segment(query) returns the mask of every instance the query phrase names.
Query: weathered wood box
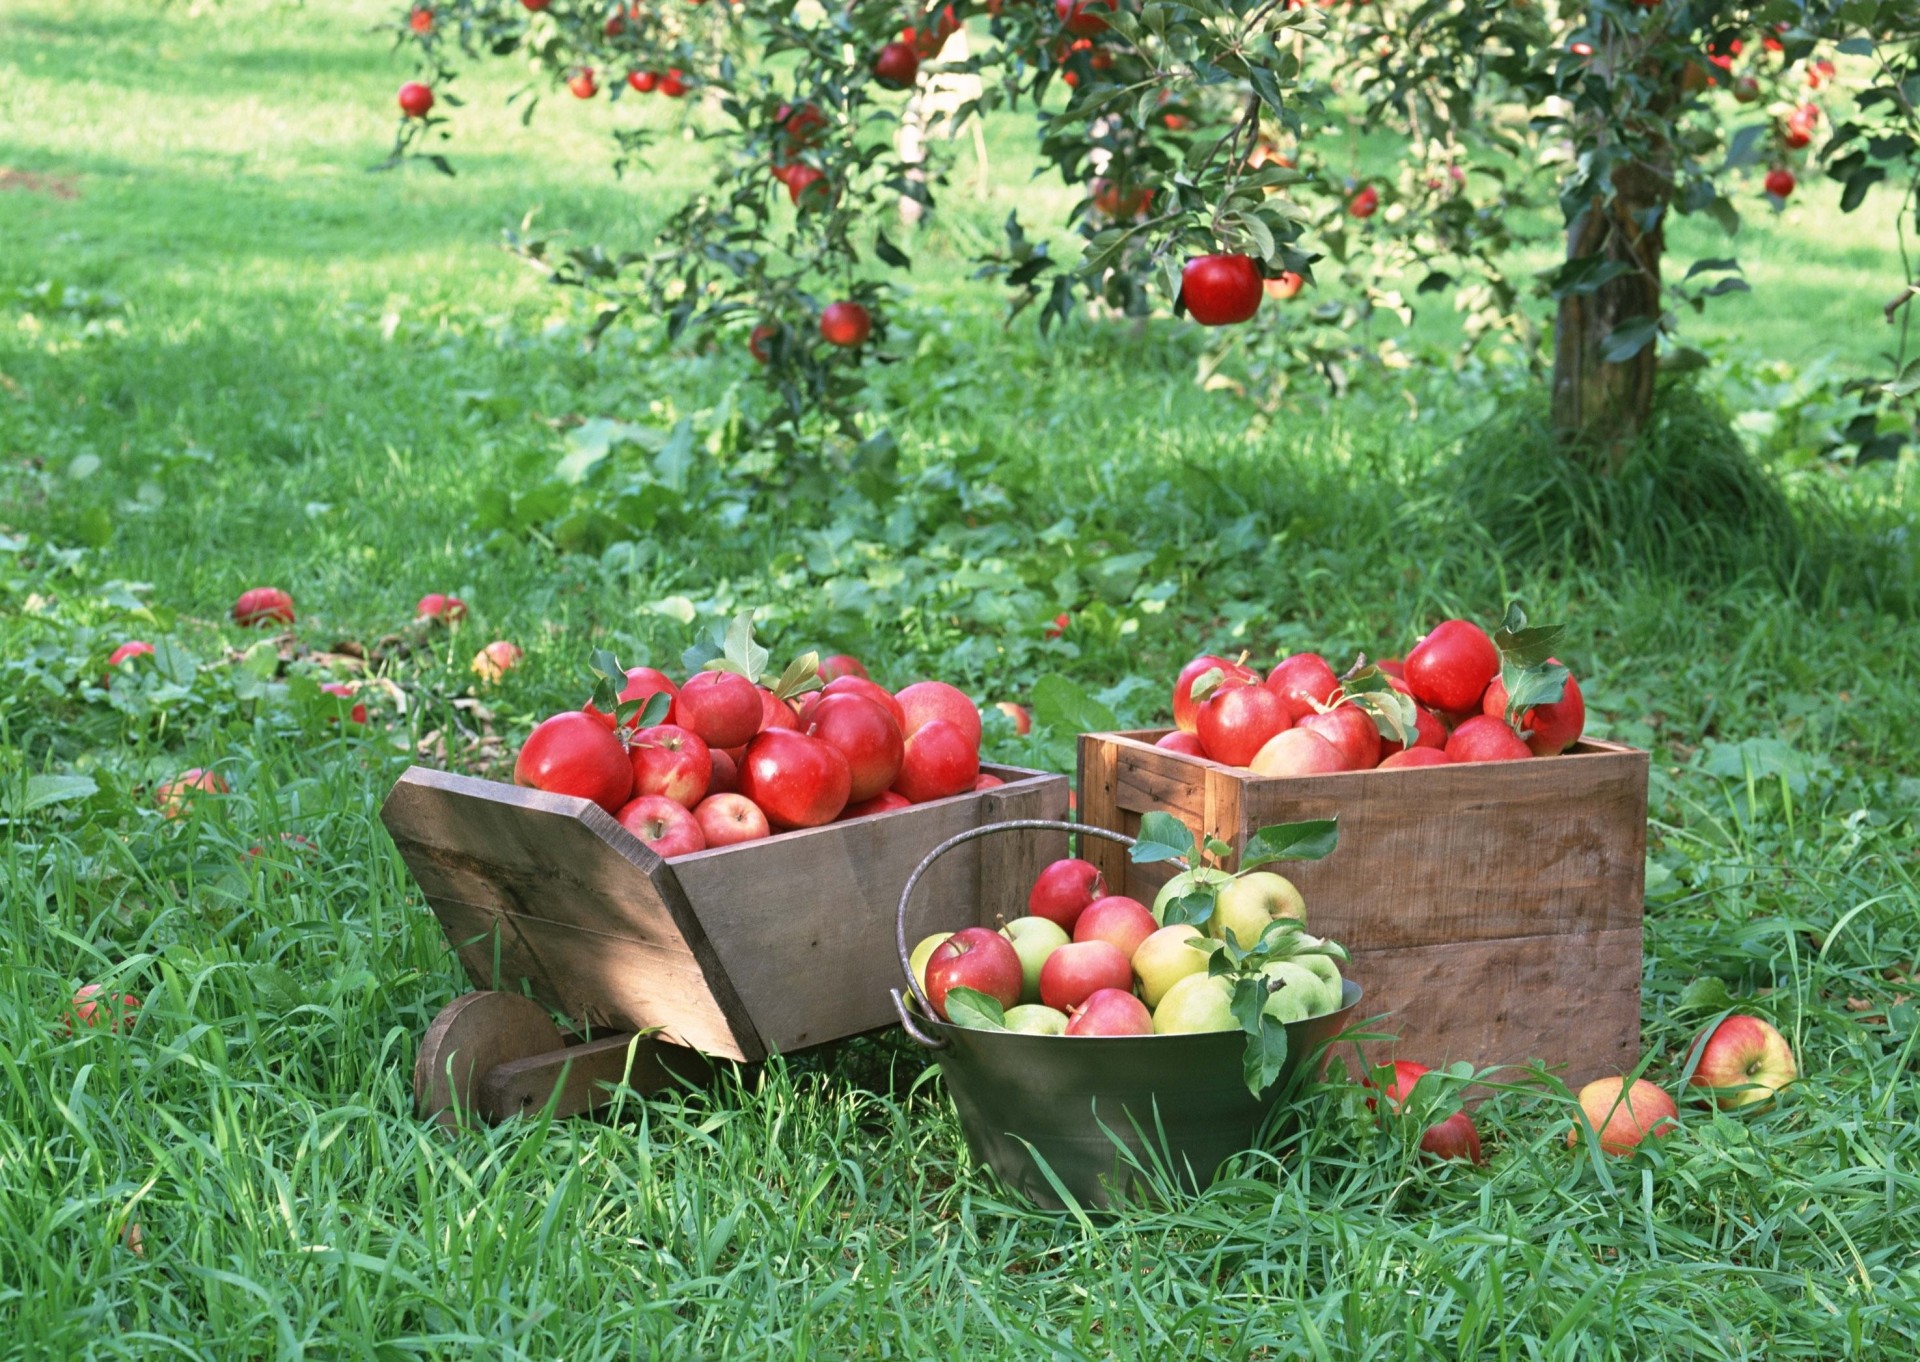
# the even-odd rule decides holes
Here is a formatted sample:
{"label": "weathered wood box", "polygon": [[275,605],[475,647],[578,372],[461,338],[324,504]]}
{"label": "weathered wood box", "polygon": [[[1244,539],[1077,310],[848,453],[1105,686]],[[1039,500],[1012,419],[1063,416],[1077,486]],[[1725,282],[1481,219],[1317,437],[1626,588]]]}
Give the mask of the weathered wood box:
{"label": "weathered wood box", "polygon": [[[1367,991],[1367,1013],[1388,1015],[1377,1029],[1398,1032],[1399,1042],[1369,1052],[1371,1062],[1400,1056],[1436,1066],[1462,1059],[1481,1066],[1544,1060],[1573,1084],[1628,1071],[1639,1058],[1643,896],[1649,757],[1634,748],[1588,739],[1555,758],[1275,779],[1153,746],[1166,730],[1085,735],[1080,739],[1078,809],[1083,821],[1134,835],[1145,812],[1166,809],[1198,832],[1236,845],[1267,824],[1338,816],[1339,847],[1324,860],[1279,866],[1303,891],[1312,932],[1339,940],[1352,954],[1351,974]],[[1094,840],[1085,854],[1104,869],[1110,888],[1148,902],[1173,871],[1168,865],[1133,866],[1115,844]]]}
{"label": "weathered wood box", "polygon": [[[1066,777],[1008,767],[987,767],[1004,785],[896,811],[663,860],[590,801],[415,767],[401,776],[381,811],[383,821],[476,988],[527,994],[584,1033],[654,1032],[653,1040],[719,1057],[751,1061],[895,1024],[889,990],[900,982],[893,927],[905,879],[933,847],[951,835],[987,822],[1066,816]],[[944,856],[916,900],[908,938],[1018,914],[1039,867],[1065,853],[1063,837],[1001,838]]]}

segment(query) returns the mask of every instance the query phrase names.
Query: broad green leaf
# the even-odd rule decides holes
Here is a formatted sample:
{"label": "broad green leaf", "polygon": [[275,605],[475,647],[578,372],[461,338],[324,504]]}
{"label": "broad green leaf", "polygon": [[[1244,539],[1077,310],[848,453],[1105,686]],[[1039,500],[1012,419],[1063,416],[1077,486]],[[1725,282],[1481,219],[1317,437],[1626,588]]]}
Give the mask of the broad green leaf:
{"label": "broad green leaf", "polygon": [[989,1030],[1005,1030],[1005,1011],[997,999],[978,991],[964,987],[954,987],[948,991],[943,1001],[948,1021],[957,1026]]}
{"label": "broad green leaf", "polygon": [[1655,341],[1660,326],[1657,318],[1637,317],[1628,319],[1617,325],[1601,344],[1601,356],[1605,362],[1617,364],[1626,362]]}
{"label": "broad green leaf", "polygon": [[1243,1079],[1250,1093],[1257,1097],[1274,1083],[1285,1063],[1288,1049],[1285,1026],[1265,1013],[1264,1008],[1272,989],[1272,981],[1257,973],[1243,975],[1234,981],[1231,1011],[1247,1036],[1243,1060]]}
{"label": "broad green leaf", "polygon": [[1517,601],[1508,605],[1501,628],[1494,633],[1493,640],[1503,662],[1521,668],[1534,666],[1545,662],[1564,631],[1564,625],[1529,626],[1523,609]]}
{"label": "broad green leaf", "polygon": [[1177,859],[1191,862],[1195,854],[1194,834],[1182,821],[1163,811],[1152,811],[1143,816],[1139,835],[1129,854],[1132,862],[1142,864]]}
{"label": "broad green leaf", "polygon": [[1250,867],[1284,859],[1317,860],[1325,857],[1335,849],[1338,839],[1337,819],[1302,821],[1264,827],[1255,832],[1242,851],[1241,864]]}
{"label": "broad green leaf", "polygon": [[1032,692],[1034,720],[1046,728],[1076,733],[1109,732],[1119,728],[1119,720],[1112,710],[1098,701],[1076,682],[1057,674],[1048,674],[1040,677],[1034,684]]}
{"label": "broad green leaf", "polygon": [[87,798],[98,792],[98,783],[91,777],[83,774],[36,774],[27,779],[23,795],[11,808],[12,814],[21,815],[50,805]]}

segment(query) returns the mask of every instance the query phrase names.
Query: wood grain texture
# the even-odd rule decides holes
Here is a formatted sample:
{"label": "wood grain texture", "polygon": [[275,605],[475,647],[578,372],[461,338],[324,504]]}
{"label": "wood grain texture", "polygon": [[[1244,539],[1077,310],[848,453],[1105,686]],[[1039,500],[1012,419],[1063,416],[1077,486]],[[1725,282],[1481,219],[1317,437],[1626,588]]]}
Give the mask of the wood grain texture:
{"label": "wood grain texture", "polygon": [[474,1109],[491,1123],[543,1110],[551,1097],[556,1117],[566,1117],[608,1106],[620,1084],[641,1095],[664,1090],[675,1082],[701,1083],[711,1074],[711,1064],[697,1052],[661,1042],[652,1037],[618,1034],[496,1065],[479,1078]]}
{"label": "wood grain texture", "polygon": [[521,995],[487,990],[457,997],[439,1012],[424,1035],[416,1055],[413,1079],[416,1115],[451,1129],[468,1123],[474,1115],[485,1117],[481,1091],[487,1074],[500,1065],[559,1048],[562,1036],[543,1006]]}

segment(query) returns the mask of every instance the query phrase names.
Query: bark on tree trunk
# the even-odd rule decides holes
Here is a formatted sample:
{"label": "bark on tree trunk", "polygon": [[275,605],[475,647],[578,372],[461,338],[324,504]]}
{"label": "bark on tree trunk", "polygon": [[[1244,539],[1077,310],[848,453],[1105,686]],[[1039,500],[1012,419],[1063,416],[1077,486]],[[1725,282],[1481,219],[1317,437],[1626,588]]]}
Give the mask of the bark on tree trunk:
{"label": "bark on tree trunk", "polygon": [[1569,294],[1561,300],[1557,313],[1552,391],[1552,423],[1568,453],[1593,461],[1602,472],[1616,473],[1651,416],[1658,355],[1651,338],[1638,352],[1617,363],[1604,358],[1604,343],[1622,323],[1652,322],[1661,315],[1661,266],[1664,249],[1664,225],[1672,184],[1661,168],[1640,164],[1620,167],[1614,174],[1615,196],[1610,204],[1596,197],[1568,228],[1567,259],[1597,256],[1629,265],[1632,269],[1591,292]]}

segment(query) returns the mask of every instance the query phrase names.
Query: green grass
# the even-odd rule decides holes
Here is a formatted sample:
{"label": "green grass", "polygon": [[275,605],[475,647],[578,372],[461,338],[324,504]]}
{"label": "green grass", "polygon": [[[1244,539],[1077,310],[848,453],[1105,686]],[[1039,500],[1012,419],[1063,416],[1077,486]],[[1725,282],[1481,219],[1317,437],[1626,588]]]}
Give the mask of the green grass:
{"label": "green grass", "polygon": [[[507,76],[468,79],[458,177],[363,174],[383,153],[393,84],[374,5],[180,7],[27,0],[0,13],[0,165],[73,180],[78,198],[0,189],[0,932],[0,1348],[9,1356],[1888,1358],[1920,1353],[1920,1271],[1910,1250],[1920,1146],[1914,1091],[1920,633],[1911,617],[1912,464],[1836,470],[1787,447],[1759,485],[1791,515],[1691,526],[1672,498],[1523,479],[1525,443],[1507,442],[1526,515],[1459,452],[1524,399],[1507,375],[1370,385],[1338,407],[1297,393],[1271,412],[1192,383],[1198,344],[1180,327],[1003,332],[956,249],[1034,195],[1015,175],[915,248],[930,282],[875,391],[901,443],[897,494],[877,504],[835,487],[820,501],[753,491],[723,424],[726,402],[752,399],[741,356],[667,351],[639,333],[583,355],[577,314],[492,244],[529,205],[589,236],[639,229],[684,169],[620,186],[606,172],[607,109],[552,105],[529,132],[496,106]],[[1596,730],[1655,750],[1644,1027],[1651,1076],[1672,1084],[1692,1030],[1736,1001],[1780,1023],[1808,1078],[1778,1109],[1739,1120],[1692,1110],[1656,1153],[1599,1168],[1562,1148],[1567,1108],[1549,1091],[1501,1093],[1478,1110],[1489,1169],[1428,1168],[1343,1085],[1319,1092],[1300,1148],[1247,1155],[1206,1195],[1087,1224],[1009,1204],[965,1158],[955,1117],[915,1051],[889,1038],[826,1048],[590,1121],[523,1123],[448,1140],[410,1117],[413,1046],[437,1009],[467,986],[374,815],[389,783],[436,731],[460,769],[495,770],[534,717],[575,700],[589,646],[674,665],[689,626],[759,605],[778,648],[847,647],[895,683],[939,673],[988,698],[1023,698],[1042,674],[1074,676],[1130,721],[1155,717],[1170,672],[1200,647],[1396,651],[1443,613],[1493,614],[1508,596],[1564,621]],[[1858,371],[1879,347],[1885,224],[1797,208],[1741,246],[1762,286],[1701,325],[1727,358],[1707,393],[1749,411],[1764,359]],[[660,493],[644,446],[623,445],[578,487],[541,491],[580,418],[665,428],[685,416],[700,439],[684,496]],[[238,590],[269,580],[295,593],[301,651],[286,676],[221,620]],[[339,727],[309,685],[356,639],[386,682],[368,732]],[[145,998],[131,1035],[62,1031],[65,997],[99,978]],[[631,485],[658,521],[587,526],[592,555],[552,550],[558,504],[598,510]],[[151,786],[188,765],[218,766],[234,789],[176,823],[152,811]],[[127,636],[174,644],[179,685],[149,669],[101,693],[104,655]],[[466,658],[488,637],[521,641],[528,663],[470,709]],[[405,633],[418,594],[454,589],[477,616],[455,639]],[[999,758],[1058,762],[1063,735],[994,728]],[[1754,468],[1716,459],[1731,480],[1690,503],[1710,520]],[[63,310],[13,297],[52,279],[88,293]],[[1015,130],[995,129],[995,164],[1017,165]],[[1803,557],[1846,534],[1872,553]]]}

